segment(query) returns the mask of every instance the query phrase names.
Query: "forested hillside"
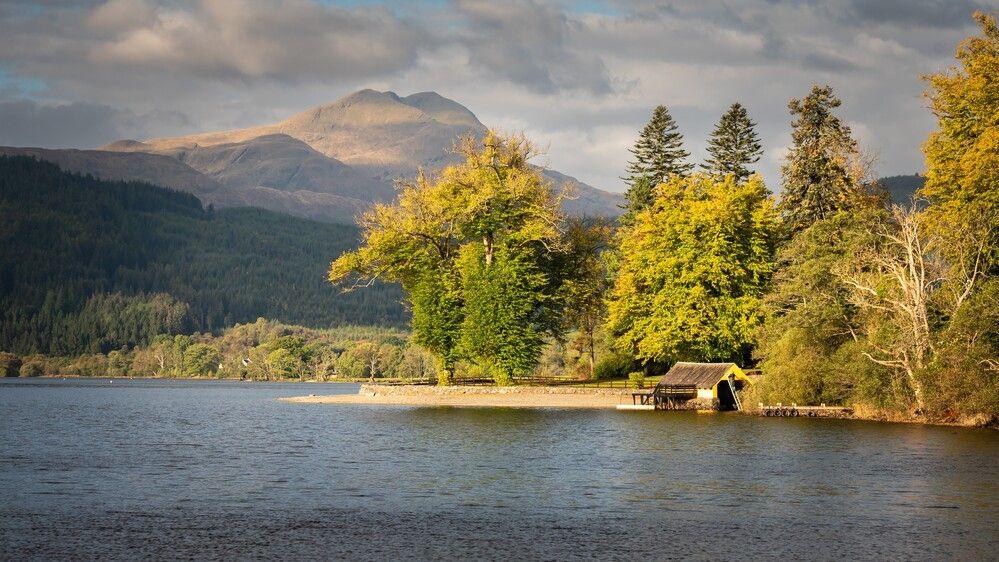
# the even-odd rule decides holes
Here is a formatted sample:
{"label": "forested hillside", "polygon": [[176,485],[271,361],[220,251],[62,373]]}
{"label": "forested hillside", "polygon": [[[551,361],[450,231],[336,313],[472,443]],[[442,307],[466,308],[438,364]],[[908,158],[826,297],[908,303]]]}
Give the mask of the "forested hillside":
{"label": "forested hillside", "polygon": [[103,351],[145,343],[155,334],[218,330],[226,326],[263,317],[306,326],[323,327],[344,323],[399,324],[406,321],[397,288],[382,286],[346,295],[329,286],[324,277],[330,261],[357,244],[358,230],[352,226],[319,223],[256,209],[205,210],[195,196],[136,182],[110,182],[64,172],[54,165],[25,157],[0,157],[0,349],[26,353],[72,354]]}

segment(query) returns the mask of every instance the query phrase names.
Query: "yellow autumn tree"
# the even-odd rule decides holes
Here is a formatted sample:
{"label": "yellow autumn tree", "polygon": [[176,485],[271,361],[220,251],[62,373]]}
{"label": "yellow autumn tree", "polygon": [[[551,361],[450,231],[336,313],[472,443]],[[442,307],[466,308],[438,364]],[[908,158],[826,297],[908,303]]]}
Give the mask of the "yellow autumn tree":
{"label": "yellow autumn tree", "polygon": [[948,256],[958,268],[975,267],[976,261],[989,260],[994,264],[999,256],[999,245],[995,237],[996,224],[999,219],[999,26],[994,15],[976,13],[975,17],[981,29],[981,35],[970,37],[959,45],[956,55],[959,64],[945,72],[927,76],[930,87],[927,93],[931,108],[938,120],[938,130],[930,135],[924,146],[927,168],[925,185],[920,194],[931,203],[924,215],[932,231],[947,240]]}

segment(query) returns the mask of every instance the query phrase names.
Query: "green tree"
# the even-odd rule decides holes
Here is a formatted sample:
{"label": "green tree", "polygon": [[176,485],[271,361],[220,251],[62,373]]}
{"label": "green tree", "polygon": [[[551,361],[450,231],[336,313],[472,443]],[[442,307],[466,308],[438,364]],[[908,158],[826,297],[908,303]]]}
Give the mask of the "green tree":
{"label": "green tree", "polygon": [[620,267],[609,305],[609,326],[616,339],[614,346],[644,362],[732,360],[746,361],[753,333],[761,318],[759,308],[764,289],[774,266],[776,216],[772,199],[758,174],[740,185],[732,175],[721,178],[703,173],[686,178],[675,178],[660,186],[657,199],[652,206],[637,215],[634,226],[622,229],[620,247]]}
{"label": "green tree", "polygon": [[906,398],[891,385],[890,374],[886,369],[869,361],[863,354],[871,350],[862,335],[864,323],[861,312],[851,301],[851,289],[837,273],[857,263],[860,255],[878,239],[871,226],[884,224],[889,219],[885,210],[873,204],[855,204],[852,211],[842,211],[819,221],[795,236],[779,250],[779,264],[764,302],[765,319],[758,333],[756,352],[764,378],[755,390],[759,400],[770,403],[839,404],[860,401],[873,405],[886,406],[904,402]]}
{"label": "green tree", "polygon": [[[444,169],[436,179],[421,175],[401,189],[396,203],[377,205],[361,217],[365,241],[359,250],[342,255],[330,266],[329,279],[337,284],[351,277],[364,284],[378,278],[401,284],[412,305],[414,341],[426,347],[437,358],[440,383],[449,383],[462,351],[482,353],[483,347],[470,344],[463,331],[480,327],[486,318],[468,319],[466,282],[484,283],[497,277],[487,272],[491,268],[523,268],[525,279],[541,271],[551,254],[561,251],[560,225],[563,219],[559,209],[561,198],[553,193],[552,187],[529,162],[535,151],[527,140],[519,136],[502,137],[490,132],[481,142],[465,137],[456,148],[466,161]],[[522,324],[498,335],[511,341],[493,341],[494,349],[512,349],[519,345],[515,340],[538,325],[548,325],[553,308],[538,306],[532,315],[514,315]],[[536,305],[548,300],[548,295],[535,295],[529,300]],[[539,283],[531,286],[538,290],[550,291],[552,283]],[[505,359],[499,365],[523,367],[523,363]],[[473,360],[493,361],[493,355],[469,357]],[[478,316],[482,307],[474,307]]]}
{"label": "green tree", "polygon": [[301,377],[302,363],[289,349],[282,347],[278,347],[267,354],[266,361],[269,371],[270,377],[281,379],[288,378]]}
{"label": "green tree", "polygon": [[464,354],[491,374],[499,385],[508,382],[512,376],[529,374],[536,366],[543,341],[542,326],[535,322],[536,314],[545,296],[541,289],[546,279],[532,263],[517,256],[507,248],[502,248],[492,263],[487,265],[483,249],[477,245],[466,246],[460,261],[465,311],[460,345]]}
{"label": "green tree", "polygon": [[108,376],[118,377],[127,375],[130,367],[128,357],[125,353],[120,350],[114,350],[107,354],[107,360]]}
{"label": "green tree", "polygon": [[216,373],[220,359],[220,355],[216,348],[210,345],[202,343],[195,343],[186,347],[183,352],[183,373],[188,376],[201,376]]}
{"label": "green tree", "polygon": [[666,106],[660,105],[654,109],[650,120],[640,133],[635,145],[630,150],[633,156],[626,169],[627,175],[623,178],[629,189],[626,195],[629,211],[638,212],[652,202],[651,189],[672,177],[688,175],[693,169],[693,164],[688,162],[689,152],[683,149],[683,138],[674,119]]}
{"label": "green tree", "polygon": [[759,161],[763,152],[759,137],[755,130],[755,124],[749,117],[745,107],[739,103],[735,103],[723,114],[709,138],[707,151],[710,156],[700,167],[709,173],[721,175],[734,174],[739,182],[745,181],[752,173],[749,166]]}
{"label": "green tree", "polygon": [[861,185],[863,175],[856,141],[852,138],[850,129],[833,111],[842,104],[829,86],[814,86],[804,99],[792,99],[788,105],[792,118],[792,147],[781,169],[783,189],[779,209],[789,233],[799,232],[818,220],[829,217],[848,206]]}

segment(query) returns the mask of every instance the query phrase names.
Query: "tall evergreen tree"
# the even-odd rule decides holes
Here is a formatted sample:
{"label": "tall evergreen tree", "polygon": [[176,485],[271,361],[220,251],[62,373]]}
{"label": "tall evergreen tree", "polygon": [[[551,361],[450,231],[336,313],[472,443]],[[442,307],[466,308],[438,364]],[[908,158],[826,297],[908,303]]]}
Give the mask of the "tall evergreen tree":
{"label": "tall evergreen tree", "polygon": [[857,193],[862,180],[858,165],[859,155],[856,141],[852,138],[850,128],[832,111],[842,104],[829,86],[814,86],[804,99],[792,99],[788,106],[792,117],[792,148],[781,170],[783,189],[780,210],[786,225],[792,233],[805,229],[818,220],[830,217],[838,211],[849,207],[853,195]]}
{"label": "tall evergreen tree", "polygon": [[690,155],[683,147],[683,138],[675,121],[665,106],[660,105],[654,109],[651,119],[641,132],[634,146],[630,151],[634,157],[627,166],[627,176],[623,177],[629,188],[627,195],[629,212],[634,213],[649,205],[652,199],[652,188],[674,176],[687,176],[692,170],[694,165],[687,161]]}
{"label": "tall evergreen tree", "polygon": [[709,173],[723,175],[734,174],[738,182],[745,181],[752,173],[748,166],[759,161],[763,151],[755,128],[755,124],[749,117],[745,107],[735,102],[720,119],[710,137],[707,150],[711,156],[700,166]]}

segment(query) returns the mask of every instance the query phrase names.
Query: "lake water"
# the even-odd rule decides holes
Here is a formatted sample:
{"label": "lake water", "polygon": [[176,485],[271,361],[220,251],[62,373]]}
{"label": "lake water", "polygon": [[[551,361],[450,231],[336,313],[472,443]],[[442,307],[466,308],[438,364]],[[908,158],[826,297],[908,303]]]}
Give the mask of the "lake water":
{"label": "lake water", "polygon": [[741,415],[567,410],[457,409],[287,404],[276,397],[357,391],[356,385],[269,384],[207,381],[22,379],[0,381],[0,558],[9,560],[67,558],[347,558],[356,559],[425,558],[635,559],[639,558],[900,559],[998,559],[999,547],[999,431],[808,419],[758,418]]}

